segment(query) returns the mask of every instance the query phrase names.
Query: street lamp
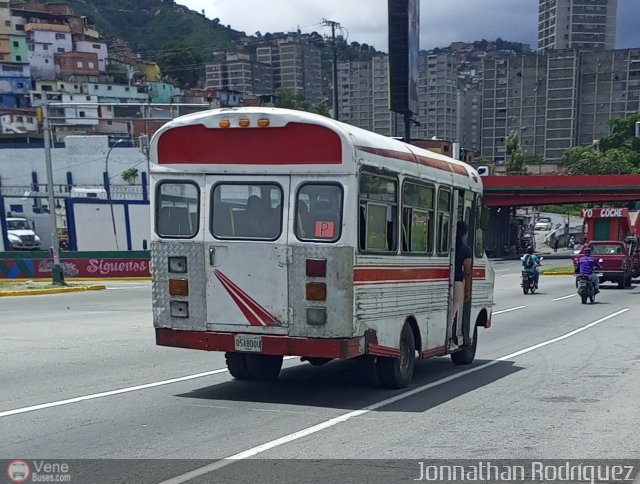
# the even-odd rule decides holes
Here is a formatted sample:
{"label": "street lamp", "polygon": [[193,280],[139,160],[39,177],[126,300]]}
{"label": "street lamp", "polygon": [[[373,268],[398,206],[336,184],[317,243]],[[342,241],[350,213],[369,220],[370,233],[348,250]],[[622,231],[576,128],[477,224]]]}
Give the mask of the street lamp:
{"label": "street lamp", "polygon": [[118,144],[125,140],[121,138],[114,143],[109,149],[106,156],[105,164],[105,168],[106,178],[105,182],[107,186],[105,186],[109,203],[112,222],[112,226],[116,245],[116,250],[119,250],[119,247],[117,235],[117,231],[115,221],[114,211],[112,201],[111,190],[111,186],[109,174],[109,158],[112,151]]}
{"label": "street lamp", "polygon": [[50,126],[48,114],[48,107],[46,99],[42,108],[43,131],[45,152],[45,160],[47,176],[47,184],[49,212],[51,217],[52,237],[52,256],[53,260],[52,275],[52,285],[66,285],[64,278],[64,273],[60,263],[59,244],[55,206],[52,160],[50,133]]}

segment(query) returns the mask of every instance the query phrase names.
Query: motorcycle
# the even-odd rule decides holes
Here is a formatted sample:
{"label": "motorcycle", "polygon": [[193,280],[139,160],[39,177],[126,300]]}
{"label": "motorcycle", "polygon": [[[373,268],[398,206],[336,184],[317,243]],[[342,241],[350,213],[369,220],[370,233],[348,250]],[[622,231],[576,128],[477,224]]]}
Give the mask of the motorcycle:
{"label": "motorcycle", "polygon": [[536,289],[535,282],[535,276],[532,272],[522,271],[522,281],[521,285],[523,289],[523,292],[525,295],[529,293],[534,294]]}
{"label": "motorcycle", "polygon": [[[521,287],[523,288],[523,292],[526,296],[529,292],[533,295],[537,289],[535,282],[535,277],[534,273],[526,271],[522,271],[521,276],[522,274],[522,278]],[[540,256],[539,260],[541,261],[545,258],[541,257]]]}
{"label": "motorcycle", "polygon": [[580,296],[582,304],[586,304],[588,299],[592,305],[595,301],[595,285],[589,276],[583,275],[578,275],[578,295]]}
{"label": "motorcycle", "polygon": [[[590,276],[578,274],[578,279],[577,283],[578,287],[578,295],[580,296],[582,304],[586,304],[588,299],[591,304],[595,303],[596,290],[594,282],[591,280]],[[604,261],[600,258],[599,263],[601,263]]]}

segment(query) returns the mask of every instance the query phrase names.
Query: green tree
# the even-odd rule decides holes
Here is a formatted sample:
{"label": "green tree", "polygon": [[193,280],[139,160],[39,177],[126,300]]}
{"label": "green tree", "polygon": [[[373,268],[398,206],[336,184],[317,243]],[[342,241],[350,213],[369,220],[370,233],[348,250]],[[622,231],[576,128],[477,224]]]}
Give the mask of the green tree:
{"label": "green tree", "polygon": [[130,168],[122,172],[121,176],[123,180],[124,181],[130,184],[134,184],[139,175],[139,173],[138,169],[134,167],[135,168]]}
{"label": "green tree", "polygon": [[277,100],[275,106],[281,108],[298,110],[310,112],[328,117],[330,117],[329,111],[325,105],[314,106],[307,102],[302,95],[296,95],[295,92],[290,89],[284,88],[280,88],[276,90]]}
{"label": "green tree", "polygon": [[527,164],[532,164],[538,162],[538,158],[530,154],[520,146],[520,142],[518,132],[512,131],[507,138],[505,143],[505,147],[507,155],[507,164],[506,169],[507,173],[525,172]]}
{"label": "green tree", "polygon": [[629,150],[615,149],[611,149],[604,153],[588,147],[574,147],[566,150],[562,157],[562,161],[566,168],[566,173],[571,175],[622,174],[635,174],[640,173],[639,165],[633,154]]}
{"label": "green tree", "polygon": [[180,42],[172,42],[164,46],[163,53],[159,56],[159,61],[163,74],[177,83],[180,87],[184,89],[197,87],[199,81],[204,75],[204,66],[202,57],[196,52],[184,43]]}
{"label": "green tree", "polygon": [[300,104],[304,101],[303,97],[299,95],[295,94],[293,90],[286,88],[277,88],[276,91],[277,100],[275,104],[277,108],[294,109],[299,109]]}
{"label": "green tree", "polygon": [[640,153],[640,139],[635,137],[635,124],[640,121],[640,113],[622,118],[615,118],[609,120],[610,135],[603,137],[600,141],[600,149],[605,152],[611,149],[618,148],[632,150]]}

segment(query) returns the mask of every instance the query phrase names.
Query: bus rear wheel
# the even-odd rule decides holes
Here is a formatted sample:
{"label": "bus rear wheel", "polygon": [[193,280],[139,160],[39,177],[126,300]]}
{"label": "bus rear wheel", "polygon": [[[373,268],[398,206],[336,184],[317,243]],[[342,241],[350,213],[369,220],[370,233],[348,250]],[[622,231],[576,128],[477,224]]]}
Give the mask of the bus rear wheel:
{"label": "bus rear wheel", "polygon": [[283,363],[283,356],[279,355],[250,354],[246,354],[246,362],[251,378],[255,380],[261,380],[265,381],[278,379]]}
{"label": "bus rear wheel", "polygon": [[243,380],[250,379],[250,373],[247,367],[246,358],[244,353],[237,353],[229,352],[225,353],[225,357],[226,365],[230,374],[236,379]]}
{"label": "bus rear wheel", "polygon": [[282,366],[283,360],[283,356],[258,354],[236,353],[225,353],[225,359],[229,372],[235,379],[242,380],[274,380],[278,378]]}
{"label": "bus rear wheel", "polygon": [[413,332],[409,324],[405,323],[400,334],[400,358],[382,357],[377,357],[377,371],[380,382],[383,387],[397,389],[403,388],[409,385],[412,380],[414,371],[416,350]]}

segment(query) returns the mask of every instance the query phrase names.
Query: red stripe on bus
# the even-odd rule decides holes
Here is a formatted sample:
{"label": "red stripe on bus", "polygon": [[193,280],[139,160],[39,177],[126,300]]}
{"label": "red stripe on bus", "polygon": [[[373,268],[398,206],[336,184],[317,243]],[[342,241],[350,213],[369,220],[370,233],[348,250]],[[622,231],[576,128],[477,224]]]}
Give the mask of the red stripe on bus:
{"label": "red stripe on bus", "polygon": [[[353,358],[364,354],[364,337],[324,339],[316,338],[306,338],[268,335],[260,335],[262,340],[262,354],[283,355],[346,359]],[[176,330],[165,328],[156,328],[156,344],[160,346],[177,347],[210,351],[235,352],[235,334],[213,332]],[[256,336],[256,334],[242,333],[247,336]]]}
{"label": "red stripe on bus", "polygon": [[278,322],[277,318],[269,312],[234,283],[224,274],[217,270],[214,270],[215,274],[220,281],[231,295],[230,287],[236,295],[242,300],[243,304],[251,310],[259,319],[260,325],[272,325]]}
{"label": "red stripe on bus", "polygon": [[326,127],[303,123],[292,122],[283,127],[247,128],[208,128],[203,125],[184,126],[172,128],[160,135],[158,142],[158,164],[165,164],[273,165],[342,164],[342,143],[338,134]]}
{"label": "red stripe on bus", "polygon": [[458,174],[465,176],[469,176],[467,170],[462,166],[447,161],[429,157],[427,156],[393,150],[363,146],[355,146],[359,150],[380,156],[419,164],[433,168]]}
{"label": "red stripe on bus", "polygon": [[437,347],[432,349],[426,350],[421,353],[421,358],[424,359],[430,358],[432,357],[443,356],[447,354],[447,349],[443,346],[439,347]]}
{"label": "red stripe on bus", "polygon": [[395,348],[373,344],[369,343],[367,349],[367,353],[372,355],[386,357],[400,357],[400,350]]}
{"label": "red stripe on bus", "polygon": [[449,280],[450,268],[437,268],[429,267],[413,268],[390,267],[386,268],[378,267],[373,268],[354,268],[354,283],[391,282],[426,281],[434,281]]}
{"label": "red stripe on bus", "polygon": [[255,326],[264,326],[264,324],[253,314],[245,303],[233,289],[229,286],[227,282],[223,280],[217,272],[215,274],[224,288],[248,321],[250,325]]}

